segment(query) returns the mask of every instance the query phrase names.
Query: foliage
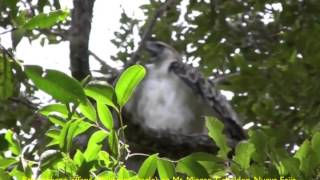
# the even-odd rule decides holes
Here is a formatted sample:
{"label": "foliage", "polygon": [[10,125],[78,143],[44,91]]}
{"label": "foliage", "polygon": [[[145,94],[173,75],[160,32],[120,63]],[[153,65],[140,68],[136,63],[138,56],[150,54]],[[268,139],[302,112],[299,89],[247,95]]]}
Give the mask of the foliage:
{"label": "foliage", "polygon": [[[34,176],[31,169],[36,169],[37,175],[40,179],[51,178],[67,178],[79,176],[83,178],[94,177],[98,179],[111,178],[148,178],[157,175],[163,179],[177,177],[211,178],[232,177],[264,177],[271,178],[288,177],[300,179],[309,179],[316,176],[320,163],[319,149],[320,141],[320,133],[316,133],[312,139],[305,140],[298,151],[291,153],[276,144],[276,136],[268,135],[268,130],[250,130],[248,140],[238,144],[233,155],[229,154],[230,150],[226,137],[222,134],[223,125],[220,121],[209,116],[206,121],[209,135],[220,149],[217,155],[205,153],[194,153],[176,161],[160,157],[156,154],[152,155],[145,159],[138,172],[126,169],[125,163],[130,155],[124,140],[122,123],[118,131],[114,124],[110,111],[117,112],[118,119],[122,120],[120,111],[125,103],[131,96],[135,88],[144,76],[144,68],[139,65],[133,65],[123,72],[116,84],[114,89],[109,85],[79,83],[61,72],[53,70],[44,70],[38,66],[25,66],[24,71],[37,87],[46,92],[60,102],[42,107],[38,112],[47,118],[53,125],[45,134],[48,139],[43,152],[37,151],[31,156],[33,160],[25,158],[27,149],[32,147],[21,144],[19,135],[8,129],[0,142],[2,141],[1,152],[9,151],[11,155],[1,154],[0,168],[4,176],[20,178]],[[76,147],[78,139],[83,134],[90,134],[84,148]],[[88,96],[94,100],[89,101]],[[40,158],[36,158],[38,154]]]}
{"label": "foliage", "polygon": [[[319,2],[313,1],[256,1],[246,0],[240,1],[187,0],[178,1],[160,17],[153,29],[152,38],[171,44],[183,55],[185,63],[197,67],[206,76],[216,82],[220,89],[232,92],[233,96],[231,102],[244,122],[253,126],[249,128],[264,132],[261,136],[268,140],[272,139],[272,144],[281,147],[286,147],[287,151],[294,151],[294,147],[303,143],[305,139],[311,139],[319,130],[319,120],[320,116],[318,107],[320,86],[318,82],[320,78],[319,68],[320,44],[318,40],[319,20]],[[153,0],[141,7],[148,20],[161,5],[161,0]],[[128,27],[144,29],[147,23],[133,24],[134,18],[123,23]],[[123,37],[115,36],[116,41],[121,42],[131,41],[130,37]],[[131,51],[122,52],[123,57],[131,57]],[[141,58],[141,63],[145,62],[146,58]]]}
{"label": "foliage", "polygon": [[[32,2],[28,0],[2,0],[0,3],[0,10],[1,14],[0,21],[0,27],[8,28],[11,32],[12,47],[15,49],[23,37],[27,38],[31,41],[36,39],[41,38],[41,43],[43,46],[46,41],[50,43],[57,43],[65,39],[66,35],[66,25],[70,24],[69,16],[69,12],[66,10],[62,10],[60,3],[58,0],[51,1],[47,0],[39,0]],[[47,13],[47,8],[51,9],[49,13]],[[2,34],[7,32],[0,32]]]}
{"label": "foliage", "polygon": [[[320,116],[318,108],[320,85],[319,87],[320,74],[319,70],[320,44],[318,38],[320,10],[320,4],[316,1],[257,1],[245,0],[241,1],[189,0],[176,1],[157,22],[152,32],[152,38],[172,44],[178,52],[182,52],[186,63],[199,68],[206,76],[218,81],[219,88],[231,92],[233,96],[231,101],[243,121],[247,123],[254,123],[252,128],[263,129],[268,129],[268,134],[278,134],[277,142],[292,147],[296,144],[300,144],[306,138],[310,138],[314,133],[319,131],[319,120]],[[134,28],[143,29],[156,10],[161,4],[161,0],[153,0],[141,7],[147,18],[144,23],[135,23],[134,19],[123,19],[122,26]],[[131,43],[132,39],[130,35],[122,34],[124,36],[115,36],[114,42]],[[117,58],[125,61],[133,53],[129,50],[121,49]],[[142,56],[141,63],[148,61]],[[124,31],[118,31],[117,35]]]}

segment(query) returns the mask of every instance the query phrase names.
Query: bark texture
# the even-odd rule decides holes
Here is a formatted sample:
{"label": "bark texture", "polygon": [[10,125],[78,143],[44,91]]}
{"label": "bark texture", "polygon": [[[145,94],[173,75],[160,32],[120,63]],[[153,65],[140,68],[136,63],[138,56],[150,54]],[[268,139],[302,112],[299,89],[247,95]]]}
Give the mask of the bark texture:
{"label": "bark texture", "polygon": [[88,50],[89,38],[91,28],[91,24],[93,12],[93,7],[95,0],[74,0],[73,3],[74,7],[72,11],[72,17],[70,33],[70,67],[72,76],[79,80],[83,79],[90,74],[89,59],[89,54]]}

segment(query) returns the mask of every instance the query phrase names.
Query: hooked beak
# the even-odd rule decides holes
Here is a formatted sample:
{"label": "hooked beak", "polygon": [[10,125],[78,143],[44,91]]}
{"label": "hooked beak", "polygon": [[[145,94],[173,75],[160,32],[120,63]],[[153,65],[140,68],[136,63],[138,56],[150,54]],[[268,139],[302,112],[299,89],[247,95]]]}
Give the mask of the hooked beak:
{"label": "hooked beak", "polygon": [[152,57],[156,57],[158,55],[160,51],[159,47],[158,47],[156,42],[152,41],[146,41],[145,43],[145,47],[148,52],[149,52]]}

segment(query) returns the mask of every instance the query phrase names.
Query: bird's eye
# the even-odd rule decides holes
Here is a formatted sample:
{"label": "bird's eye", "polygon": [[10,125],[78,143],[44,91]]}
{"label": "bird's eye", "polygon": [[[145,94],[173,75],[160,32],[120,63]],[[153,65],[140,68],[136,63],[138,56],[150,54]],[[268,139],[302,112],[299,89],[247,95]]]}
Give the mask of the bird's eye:
{"label": "bird's eye", "polygon": [[156,44],[156,47],[160,49],[164,48],[162,47],[164,46],[160,44]]}

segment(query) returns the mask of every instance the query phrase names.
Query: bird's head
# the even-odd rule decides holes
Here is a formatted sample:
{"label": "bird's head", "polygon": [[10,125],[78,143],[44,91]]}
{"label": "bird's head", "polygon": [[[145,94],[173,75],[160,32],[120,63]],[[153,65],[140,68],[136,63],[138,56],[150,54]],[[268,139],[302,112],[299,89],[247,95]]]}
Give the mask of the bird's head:
{"label": "bird's head", "polygon": [[169,45],[163,42],[157,41],[148,41],[145,43],[145,47],[152,57],[151,61],[155,61],[155,63],[163,63],[160,61],[166,61],[170,62],[177,61],[181,60],[181,57],[177,51]]}

